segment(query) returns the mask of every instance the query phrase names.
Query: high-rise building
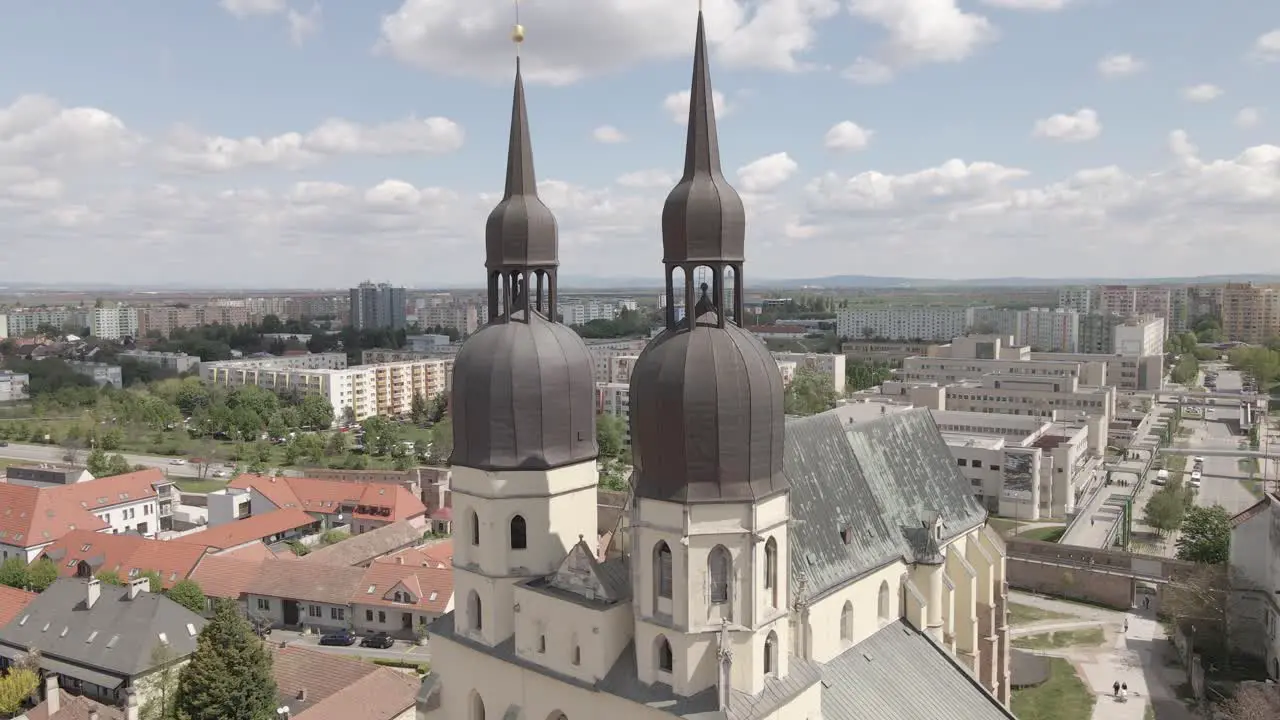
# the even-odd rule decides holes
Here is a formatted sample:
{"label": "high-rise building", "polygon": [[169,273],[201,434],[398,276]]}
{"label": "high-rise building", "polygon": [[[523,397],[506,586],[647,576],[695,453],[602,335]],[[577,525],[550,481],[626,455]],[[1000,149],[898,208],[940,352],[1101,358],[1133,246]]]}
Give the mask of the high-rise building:
{"label": "high-rise building", "polygon": [[350,290],[350,321],[352,326],[359,330],[385,329],[396,330],[404,329],[406,325],[406,296],[404,287],[394,287],[386,283],[375,284],[367,281]]}

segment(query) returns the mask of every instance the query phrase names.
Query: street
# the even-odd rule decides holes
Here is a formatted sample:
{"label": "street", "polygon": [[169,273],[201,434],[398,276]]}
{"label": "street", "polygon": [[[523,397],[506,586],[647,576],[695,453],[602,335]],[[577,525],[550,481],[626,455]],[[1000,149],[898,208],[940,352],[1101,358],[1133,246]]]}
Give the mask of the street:
{"label": "street", "polygon": [[393,648],[381,649],[361,647],[358,642],[351,646],[319,646],[319,636],[314,634],[306,634],[294,631],[276,629],[271,632],[268,641],[276,644],[285,643],[291,646],[300,646],[331,653],[373,659],[390,660],[417,663],[429,662],[430,658],[429,646],[420,646],[412,642],[397,639]]}
{"label": "street", "polygon": [[[1239,457],[1205,456],[1202,484],[1196,496],[1196,504],[1202,506],[1222,505],[1230,514],[1235,514],[1254,504],[1258,499],[1245,484],[1251,475],[1246,469],[1242,469]],[[1182,428],[1192,431],[1191,437],[1178,439],[1177,446],[1193,449],[1220,450],[1237,450],[1243,445],[1247,448],[1247,436],[1232,433],[1240,421],[1241,413],[1238,401],[1227,399],[1209,399],[1206,406],[1183,406],[1198,407],[1205,411],[1212,409],[1213,417],[1191,417],[1184,412]],[[1222,369],[1218,371],[1217,391],[1225,393],[1241,392],[1242,378],[1239,371]],[[1188,481],[1193,462],[1188,459],[1184,481]]]}
{"label": "street", "polygon": [[[5,447],[0,447],[0,457],[39,463],[63,463],[62,458],[68,452],[65,448],[54,445],[41,445],[10,443]],[[199,469],[189,464],[183,465],[172,465],[172,458],[159,456],[123,454],[124,458],[132,465],[160,468],[169,475],[181,477],[198,477]],[[87,456],[87,451],[79,451],[81,464]]]}

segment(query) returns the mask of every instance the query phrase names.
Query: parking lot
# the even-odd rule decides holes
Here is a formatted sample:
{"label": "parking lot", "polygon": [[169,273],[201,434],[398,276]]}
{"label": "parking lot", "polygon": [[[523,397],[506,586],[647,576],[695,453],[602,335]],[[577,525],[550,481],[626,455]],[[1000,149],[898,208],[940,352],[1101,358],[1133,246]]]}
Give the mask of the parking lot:
{"label": "parking lot", "polygon": [[418,645],[411,641],[397,639],[392,648],[384,649],[361,647],[359,643],[349,646],[325,646],[319,645],[319,635],[276,629],[268,637],[266,641],[277,644],[284,643],[291,646],[301,646],[332,653],[371,659],[393,660],[416,663],[428,662],[430,658],[430,644]]}

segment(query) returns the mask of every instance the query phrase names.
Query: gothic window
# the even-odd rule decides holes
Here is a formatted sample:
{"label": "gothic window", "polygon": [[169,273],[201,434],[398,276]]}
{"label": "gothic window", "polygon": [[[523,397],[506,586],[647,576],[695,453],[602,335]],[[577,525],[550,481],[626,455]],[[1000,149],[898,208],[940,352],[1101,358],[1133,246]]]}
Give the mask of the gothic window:
{"label": "gothic window", "polygon": [[485,705],[479,693],[473,690],[472,695],[470,711],[468,720],[486,720]]}
{"label": "gothic window", "polygon": [[474,547],[480,545],[480,526],[478,516],[476,512],[472,510],[469,517],[469,521],[471,536],[471,543]]}
{"label": "gothic window", "polygon": [[846,601],[842,610],[840,622],[840,633],[841,641],[845,643],[851,643],[853,639],[853,622],[854,618],[853,613],[853,607],[851,601]]}
{"label": "gothic window", "polygon": [[527,549],[527,543],[526,522],[522,515],[517,514],[513,516],[510,522],[510,549]]}
{"label": "gothic window", "polygon": [[777,543],[775,537],[770,537],[765,546],[765,587],[769,592],[770,607],[778,608],[778,592]]}
{"label": "gothic window", "polygon": [[657,666],[659,671],[669,673],[673,672],[673,654],[671,646],[668,640],[664,636],[659,635],[656,640],[656,646]]}
{"label": "gothic window", "polygon": [[657,597],[668,599],[672,598],[672,552],[665,541],[659,541],[654,550],[654,580]]}
{"label": "gothic window", "polygon": [[882,622],[890,618],[890,591],[887,581],[882,581],[879,589],[878,598],[878,618]]}
{"label": "gothic window", "polygon": [[477,592],[472,590],[468,597],[467,611],[469,623],[472,630],[478,631],[482,630],[482,605],[481,600]]}
{"label": "gothic window", "polygon": [[540,634],[538,642],[538,653],[546,653],[546,638],[545,634]]}
{"label": "gothic window", "polygon": [[776,633],[771,631],[765,640],[764,651],[763,666],[765,675],[773,675],[777,673],[778,669],[778,639]]}
{"label": "gothic window", "polygon": [[581,650],[580,646],[574,645],[572,653],[572,665],[577,666],[581,664]]}
{"label": "gothic window", "polygon": [[708,557],[709,592],[711,605],[729,604],[729,595],[732,559],[728,550],[721,544],[712,549]]}

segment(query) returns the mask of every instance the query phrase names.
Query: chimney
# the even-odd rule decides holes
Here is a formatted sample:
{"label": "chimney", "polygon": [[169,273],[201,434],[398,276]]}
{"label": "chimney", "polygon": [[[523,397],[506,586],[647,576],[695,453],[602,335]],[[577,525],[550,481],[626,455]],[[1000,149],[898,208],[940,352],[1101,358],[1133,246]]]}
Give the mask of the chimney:
{"label": "chimney", "polygon": [[47,715],[51,717],[55,716],[60,710],[60,688],[58,675],[50,673],[45,679],[45,686]]}
{"label": "chimney", "polygon": [[95,708],[91,708],[88,713],[88,720],[99,720],[99,711]]}
{"label": "chimney", "polygon": [[402,555],[398,555],[397,557],[396,555],[396,564],[401,565],[405,564],[404,563],[404,558]]}
{"label": "chimney", "polygon": [[92,608],[101,596],[101,582],[95,578],[89,578],[86,583],[86,608]]}
{"label": "chimney", "polygon": [[307,699],[307,692],[305,688],[301,688],[297,691],[296,698],[299,702],[305,702]]}
{"label": "chimney", "polygon": [[128,593],[128,598],[131,600],[136,598],[141,592],[151,592],[150,581],[150,577],[140,577],[129,582]]}
{"label": "chimney", "polygon": [[132,688],[125,690],[126,697],[125,704],[125,720],[139,720],[140,712],[140,707],[137,695]]}

